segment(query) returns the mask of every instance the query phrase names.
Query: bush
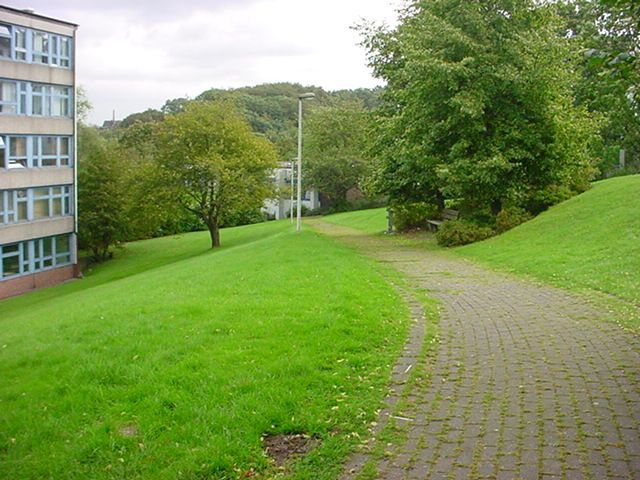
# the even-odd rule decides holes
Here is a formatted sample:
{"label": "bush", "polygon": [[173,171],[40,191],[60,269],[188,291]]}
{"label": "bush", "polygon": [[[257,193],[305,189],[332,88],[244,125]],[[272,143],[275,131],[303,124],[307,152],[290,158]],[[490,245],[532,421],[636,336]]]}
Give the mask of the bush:
{"label": "bush", "polygon": [[523,209],[516,207],[506,207],[500,211],[496,217],[496,232],[501,233],[511,229],[531,219],[532,215]]}
{"label": "bush", "polygon": [[398,231],[405,231],[423,228],[425,228],[427,224],[427,219],[432,218],[437,218],[439,214],[436,206],[425,203],[411,203],[413,204],[393,205],[391,208],[393,215],[393,222],[394,228]]}
{"label": "bush", "polygon": [[436,238],[439,245],[450,247],[463,245],[486,239],[494,235],[494,232],[491,228],[467,221],[463,220],[451,220],[442,224],[436,234]]}
{"label": "bush", "polygon": [[534,214],[538,214],[546,210],[550,207],[570,198],[578,192],[574,192],[566,186],[552,185],[542,189],[537,190],[530,195],[526,202],[526,209]]}

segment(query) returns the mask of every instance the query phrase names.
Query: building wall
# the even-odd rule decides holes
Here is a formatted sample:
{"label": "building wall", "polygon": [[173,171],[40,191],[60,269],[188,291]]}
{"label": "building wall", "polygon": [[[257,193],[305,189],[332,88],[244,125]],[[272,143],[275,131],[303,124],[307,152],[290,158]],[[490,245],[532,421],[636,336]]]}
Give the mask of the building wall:
{"label": "building wall", "polygon": [[[5,143],[9,137],[26,136],[26,142],[31,142],[31,136],[49,137],[65,136],[70,138],[69,165],[46,166],[34,165],[29,168],[9,164],[9,148],[0,159],[0,196],[12,192],[41,187],[70,186],[72,193],[72,206],[69,213],[64,211],[56,216],[54,209],[50,207],[50,217],[40,218],[36,215],[4,221],[0,209],[0,299],[65,281],[78,275],[76,236],[77,225],[76,192],[75,186],[77,175],[76,149],[75,84],[75,36],[77,25],[0,5],[0,24],[10,26],[12,58],[0,57],[0,80],[7,82],[24,82],[52,89],[70,87],[72,91],[69,100],[69,115],[59,116],[40,114],[34,106],[33,111],[14,113],[6,109],[0,113],[0,135]],[[41,34],[49,35],[49,52],[47,64],[38,63],[35,37]],[[25,58],[18,57],[17,27],[26,27],[28,39]],[[64,54],[61,46],[54,52],[50,35],[60,35],[71,38],[69,55]],[[63,251],[69,253],[61,261],[55,258],[55,247],[63,241],[55,240],[61,235],[68,244]],[[16,246],[20,245],[20,272],[15,273],[15,255],[10,260],[14,263],[9,266],[8,257]],[[53,263],[44,263],[46,255],[54,255]],[[54,245],[54,253],[47,253],[45,245]],[[35,92],[28,102],[34,102]],[[41,96],[43,104],[49,100]],[[51,265],[63,265],[55,268]],[[49,107],[54,114],[54,107]]]}
{"label": "building wall", "polygon": [[76,264],[67,266],[30,274],[0,282],[0,300],[9,297],[18,295],[40,288],[52,286],[79,276],[79,270]]}

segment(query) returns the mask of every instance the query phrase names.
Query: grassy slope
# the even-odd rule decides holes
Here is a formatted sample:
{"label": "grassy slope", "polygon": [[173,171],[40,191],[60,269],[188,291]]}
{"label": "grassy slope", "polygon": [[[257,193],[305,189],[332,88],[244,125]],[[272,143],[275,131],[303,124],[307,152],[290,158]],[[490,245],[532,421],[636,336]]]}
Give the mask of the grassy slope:
{"label": "grassy slope", "polygon": [[457,249],[460,254],[515,272],[527,274],[563,287],[574,289],[589,289],[604,292],[640,306],[640,194],[640,176],[636,175],[611,179],[595,183],[592,189],[553,208],[534,219],[498,237]]}
{"label": "grassy slope", "polygon": [[[495,238],[453,250],[457,253],[501,269],[531,276],[567,289],[599,291],[623,300],[618,312],[623,318],[616,318],[634,329],[640,329],[640,321],[635,307],[628,305],[640,305],[640,202],[640,175],[634,175],[596,182],[591,190],[552,208],[531,221]],[[367,210],[324,217],[328,221],[373,233],[383,229],[384,209]],[[430,234],[400,235],[395,241],[432,250],[439,250]]]}
{"label": "grassy slope", "polygon": [[260,436],[266,432],[307,432],[323,439],[321,447],[297,466],[294,478],[331,478],[355,437],[350,432],[364,433],[382,397],[391,364],[402,344],[408,316],[405,307],[372,264],[353,252],[310,231],[295,235],[285,221],[223,231],[224,249],[208,251],[206,234],[199,233],[131,244],[123,256],[96,269],[84,280],[0,302],[0,478],[130,478],[237,478],[253,467],[259,472],[269,468],[261,449]]}
{"label": "grassy slope", "polygon": [[386,208],[378,208],[374,209],[340,213],[327,216],[323,218],[324,221],[357,229],[369,234],[375,234],[380,233],[386,230],[388,226]]}

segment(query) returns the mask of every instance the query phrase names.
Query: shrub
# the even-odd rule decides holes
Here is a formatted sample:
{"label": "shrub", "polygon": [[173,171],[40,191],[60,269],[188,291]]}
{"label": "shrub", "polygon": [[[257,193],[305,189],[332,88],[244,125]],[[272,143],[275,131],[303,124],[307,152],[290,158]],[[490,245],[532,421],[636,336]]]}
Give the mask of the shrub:
{"label": "shrub", "polygon": [[496,217],[496,232],[501,233],[511,229],[531,219],[532,215],[523,209],[516,207],[506,207],[500,211]]}
{"label": "shrub", "polygon": [[570,198],[578,192],[574,192],[566,186],[552,185],[542,189],[537,190],[530,195],[526,202],[526,209],[534,214],[538,214],[552,206]]}
{"label": "shrub", "polygon": [[464,220],[452,220],[442,224],[436,234],[436,238],[439,245],[450,247],[463,245],[486,239],[494,235],[494,231],[489,227],[483,226]]}
{"label": "shrub", "polygon": [[391,208],[393,215],[393,220],[394,228],[398,231],[406,231],[416,229],[425,228],[427,219],[432,218],[436,218],[438,215],[437,207],[426,203],[411,203],[413,204],[393,205]]}

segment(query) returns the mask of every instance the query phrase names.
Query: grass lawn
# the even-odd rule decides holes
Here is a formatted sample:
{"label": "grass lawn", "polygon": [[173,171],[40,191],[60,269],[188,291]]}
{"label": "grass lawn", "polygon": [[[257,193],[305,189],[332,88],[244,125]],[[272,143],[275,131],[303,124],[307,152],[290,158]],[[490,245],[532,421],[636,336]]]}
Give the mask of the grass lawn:
{"label": "grass lawn", "polygon": [[[614,310],[615,320],[635,330],[640,330],[640,239],[640,174],[596,182],[590,190],[550,209],[531,221],[501,235],[478,243],[453,249],[444,249],[436,245],[432,234],[426,233],[403,234],[391,237],[397,243],[442,252],[447,251],[478,261],[494,268],[525,275],[564,288],[587,293],[604,294],[605,300],[609,299]],[[384,208],[327,216],[324,220],[372,233],[382,230],[386,224]]]}
{"label": "grass lawn", "polygon": [[356,229],[368,234],[377,234],[386,231],[388,227],[387,215],[386,208],[380,208],[339,213],[323,217],[323,220],[327,222],[345,226]]}
{"label": "grass lawn", "polygon": [[296,235],[287,221],[223,230],[223,249],[210,251],[206,232],[133,243],[115,259],[94,269],[82,280],[0,302],[0,478],[111,479],[222,479],[272,476],[275,470],[262,453],[261,434],[306,432],[319,438],[319,446],[287,473],[292,478],[334,478],[346,454],[365,432],[383,398],[391,367],[405,339],[409,312],[373,262],[307,229]]}
{"label": "grass lawn", "polygon": [[[456,249],[457,253],[502,269],[530,275],[541,280],[569,289],[598,291],[620,299],[628,304],[640,306],[640,191],[640,174],[596,182],[590,190],[550,209],[531,221],[492,239]],[[633,328],[640,329],[640,321],[635,312],[625,323]]]}

